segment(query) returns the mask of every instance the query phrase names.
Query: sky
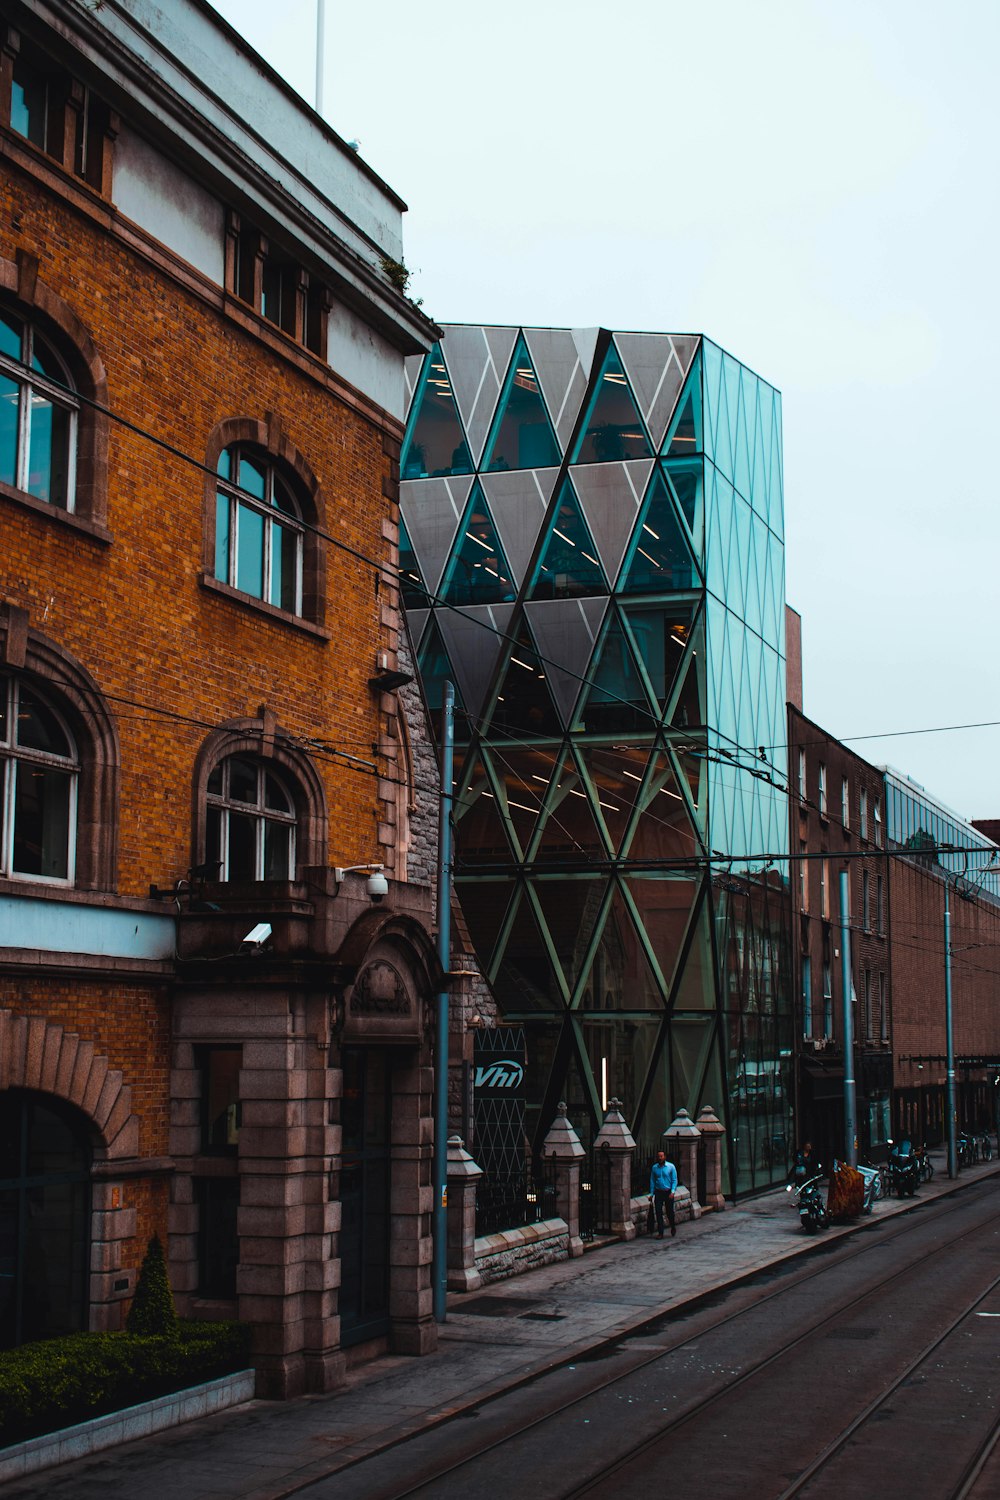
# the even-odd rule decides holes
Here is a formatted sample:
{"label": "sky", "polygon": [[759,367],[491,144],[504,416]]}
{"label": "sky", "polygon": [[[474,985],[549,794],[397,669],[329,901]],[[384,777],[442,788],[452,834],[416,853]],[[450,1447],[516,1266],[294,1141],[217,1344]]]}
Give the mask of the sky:
{"label": "sky", "polygon": [[[783,391],[787,599],[803,616],[804,712],[872,762],[896,765],[963,817],[1000,816],[1000,727],[948,728],[1000,720],[1000,652],[997,647],[1000,508],[994,458],[1000,444],[998,291],[1000,93],[994,78],[1000,38],[997,0],[957,0],[947,9],[928,0],[629,0],[507,0],[499,7],[440,0],[431,8],[384,0],[375,8],[327,3],[323,115],[409,204],[403,237],[413,292],[436,321],[704,332]],[[315,98],[316,0],[216,0],[216,9],[311,103]]]}

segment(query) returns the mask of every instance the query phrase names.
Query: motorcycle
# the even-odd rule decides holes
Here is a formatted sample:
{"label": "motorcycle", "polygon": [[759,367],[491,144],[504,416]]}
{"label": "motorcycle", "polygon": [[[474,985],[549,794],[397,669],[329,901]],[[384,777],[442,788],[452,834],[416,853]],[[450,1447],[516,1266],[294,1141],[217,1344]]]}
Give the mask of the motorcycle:
{"label": "motorcycle", "polygon": [[890,1141],[890,1151],[888,1161],[891,1188],[899,1197],[914,1195],[920,1182],[920,1164],[909,1140],[903,1140],[895,1145]]}
{"label": "motorcycle", "polygon": [[791,1183],[786,1188],[787,1192],[796,1194],[798,1213],[803,1230],[808,1233],[814,1233],[827,1227],[829,1221],[823,1193],[823,1175],[815,1175],[799,1184]]}

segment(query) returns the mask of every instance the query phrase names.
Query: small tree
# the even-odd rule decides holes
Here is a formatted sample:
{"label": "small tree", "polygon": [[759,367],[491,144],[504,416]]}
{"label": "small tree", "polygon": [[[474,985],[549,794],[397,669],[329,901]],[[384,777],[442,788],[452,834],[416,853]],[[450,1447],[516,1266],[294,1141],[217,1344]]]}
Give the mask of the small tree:
{"label": "small tree", "polygon": [[153,1234],[143,1260],[135,1293],[126,1324],[129,1333],[141,1336],[177,1337],[178,1324],[162,1246],[158,1236]]}

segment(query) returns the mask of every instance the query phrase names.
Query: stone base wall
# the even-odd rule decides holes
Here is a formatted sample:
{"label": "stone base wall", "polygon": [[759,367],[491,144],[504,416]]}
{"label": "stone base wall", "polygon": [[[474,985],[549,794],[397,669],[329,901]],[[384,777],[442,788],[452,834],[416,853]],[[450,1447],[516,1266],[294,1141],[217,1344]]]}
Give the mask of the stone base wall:
{"label": "stone base wall", "polygon": [[477,1238],[475,1243],[476,1267],[483,1285],[501,1281],[569,1257],[569,1229],[564,1219],[554,1219]]}
{"label": "stone base wall", "polygon": [[[697,1203],[693,1203],[688,1189],[682,1186],[676,1190],[674,1197],[675,1218],[678,1224],[702,1217],[702,1209]],[[632,1199],[632,1217],[637,1235],[645,1235],[650,1201],[647,1194]]]}

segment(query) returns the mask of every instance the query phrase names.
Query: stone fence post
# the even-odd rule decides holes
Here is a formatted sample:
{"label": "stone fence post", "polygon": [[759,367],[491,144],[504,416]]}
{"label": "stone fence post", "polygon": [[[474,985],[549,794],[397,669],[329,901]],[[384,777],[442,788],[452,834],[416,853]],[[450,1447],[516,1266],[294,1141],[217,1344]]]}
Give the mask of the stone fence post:
{"label": "stone fence post", "polygon": [[676,1164],[680,1183],[687,1188],[690,1196],[692,1217],[698,1219],[702,1213],[697,1198],[697,1165],[700,1131],[691,1119],[687,1110],[682,1108],[678,1112],[671,1124],[663,1134],[664,1148]]}
{"label": "stone fence post", "polygon": [[447,1286],[449,1290],[470,1292],[478,1289],[483,1282],[475,1266],[476,1186],[483,1172],[466,1150],[460,1136],[454,1135],[447,1140],[447,1164],[446,1169],[448,1198],[447,1219]]}
{"label": "stone fence post", "polygon": [[558,1215],[566,1221],[568,1229],[568,1253],[571,1259],[583,1255],[583,1244],[580,1234],[579,1206],[581,1166],[586,1153],[574,1129],[566,1116],[567,1102],[559,1101],[557,1115],[544,1140],[542,1151],[543,1159],[554,1164],[556,1184],[556,1210]]}
{"label": "stone fence post", "polygon": [[727,1205],[722,1186],[722,1139],[725,1133],[725,1128],[710,1106],[706,1105],[701,1110],[697,1120],[705,1166],[705,1197],[704,1208],[716,1211],[726,1210]]}
{"label": "stone fence post", "polygon": [[594,1142],[594,1156],[597,1161],[603,1152],[608,1156],[611,1231],[627,1242],[636,1236],[636,1228],[631,1211],[631,1178],[632,1162],[636,1144],[621,1113],[621,1100],[611,1099],[606,1118]]}

